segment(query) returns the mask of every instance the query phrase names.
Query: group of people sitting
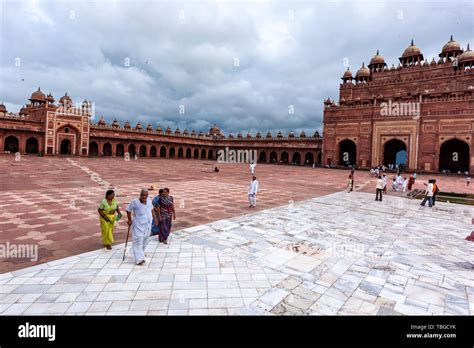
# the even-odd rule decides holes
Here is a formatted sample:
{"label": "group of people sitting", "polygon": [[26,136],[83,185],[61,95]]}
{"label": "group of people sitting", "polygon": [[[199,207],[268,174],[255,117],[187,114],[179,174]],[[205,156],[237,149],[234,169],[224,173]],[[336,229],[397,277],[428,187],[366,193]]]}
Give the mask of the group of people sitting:
{"label": "group of people sitting", "polygon": [[[132,247],[136,265],[142,265],[145,263],[145,256],[144,252],[149,237],[158,235],[158,239],[160,243],[168,244],[168,238],[171,231],[172,223],[176,218],[173,199],[168,188],[159,189],[158,195],[151,200],[148,189],[142,189],[139,198],[132,199],[126,208],[127,218],[127,223],[130,227],[132,234]],[[119,221],[122,216],[119,206],[116,199],[114,190],[108,190],[98,209],[102,235],[102,241],[105,247],[110,250],[114,241],[113,233],[114,229],[115,221]]]}

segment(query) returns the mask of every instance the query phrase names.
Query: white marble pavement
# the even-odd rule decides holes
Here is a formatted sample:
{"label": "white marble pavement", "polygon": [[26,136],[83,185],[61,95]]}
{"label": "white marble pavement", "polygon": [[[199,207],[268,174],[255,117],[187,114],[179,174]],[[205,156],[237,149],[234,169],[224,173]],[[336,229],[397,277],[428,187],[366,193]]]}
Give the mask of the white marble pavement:
{"label": "white marble pavement", "polygon": [[5,315],[209,315],[259,314],[292,315],[306,314],[319,315],[383,315],[418,314],[474,315],[474,243],[463,240],[473,228],[474,209],[468,206],[440,203],[434,209],[419,206],[420,201],[386,195],[383,202],[375,202],[373,194],[340,192],[302,202],[173,232],[171,243],[166,246],[152,240],[147,249],[148,262],[145,267],[134,266],[130,255],[122,262],[123,245],[116,245],[112,251],[98,250],[13,272],[0,275],[0,314]]}

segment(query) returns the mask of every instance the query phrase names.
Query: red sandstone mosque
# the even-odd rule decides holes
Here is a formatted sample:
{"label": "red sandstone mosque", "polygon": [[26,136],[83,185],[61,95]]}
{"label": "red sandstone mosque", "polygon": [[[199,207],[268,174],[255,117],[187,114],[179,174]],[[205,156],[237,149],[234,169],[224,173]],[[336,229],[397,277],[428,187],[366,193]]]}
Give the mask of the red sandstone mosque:
{"label": "red sandstone mosque", "polygon": [[[401,55],[398,66],[388,67],[383,56],[377,51],[366,68],[364,62],[354,77],[349,69],[343,74],[339,95],[339,104],[327,99],[324,103],[323,164],[367,167],[392,164],[404,164],[409,170],[425,171],[474,172],[474,159],[471,150],[474,144],[474,53],[469,47],[464,51],[459,43],[452,38],[442,48],[438,59],[426,60],[420,49],[412,42]],[[405,154],[405,160],[397,163],[398,154]]]}
{"label": "red sandstone mosque", "polygon": [[[208,133],[163,129],[159,125],[155,130],[150,123],[145,128],[139,123],[133,128],[128,121],[122,126],[115,120],[108,125],[102,116],[97,123],[91,122],[91,103],[85,100],[81,106],[73,106],[72,100],[66,93],[56,106],[52,94],[45,95],[40,89],[32,93],[28,104],[17,113],[10,113],[0,103],[0,153],[95,156],[124,156],[127,152],[130,156],[199,159],[216,159],[218,150],[228,148],[234,150],[257,150],[258,163],[318,164],[318,165],[370,167],[385,164],[403,164],[410,170],[427,171],[474,172],[474,162],[471,158],[471,149],[474,145],[474,53],[469,47],[464,51],[459,43],[451,38],[443,47],[437,61],[424,59],[422,52],[413,42],[404,50],[397,67],[388,68],[383,56],[377,51],[366,68],[364,62],[354,77],[349,69],[343,74],[338,105],[329,99],[324,102],[324,124],[323,139],[317,132],[307,137],[304,131],[297,137],[292,131],[285,137],[280,131],[275,137],[269,132],[263,137],[259,132],[253,137],[249,132],[244,138],[241,134],[224,136],[217,126],[212,127]],[[404,160],[399,160],[400,153],[405,155]]]}
{"label": "red sandstone mosque", "polygon": [[208,133],[184,130],[182,133],[178,128],[174,132],[169,128],[163,130],[159,125],[155,130],[150,123],[144,128],[139,122],[133,128],[128,121],[122,127],[116,119],[108,125],[102,116],[97,123],[91,123],[91,102],[85,101],[79,106],[73,104],[71,97],[65,94],[56,106],[52,94],[45,95],[39,88],[30,96],[30,102],[17,113],[9,113],[3,104],[0,104],[0,153],[10,153],[56,155],[102,156],[123,156],[128,153],[132,158],[136,155],[140,157],[202,159],[213,160],[217,158],[218,150],[242,150],[257,151],[256,158],[259,163],[277,163],[314,165],[321,162],[322,155],[321,150],[322,141],[318,131],[308,137],[303,130],[298,137],[291,131],[286,137],[280,132],[274,137],[269,131],[264,137],[259,132],[253,137],[249,132],[245,137],[241,134],[224,136],[217,126],[212,127]]}

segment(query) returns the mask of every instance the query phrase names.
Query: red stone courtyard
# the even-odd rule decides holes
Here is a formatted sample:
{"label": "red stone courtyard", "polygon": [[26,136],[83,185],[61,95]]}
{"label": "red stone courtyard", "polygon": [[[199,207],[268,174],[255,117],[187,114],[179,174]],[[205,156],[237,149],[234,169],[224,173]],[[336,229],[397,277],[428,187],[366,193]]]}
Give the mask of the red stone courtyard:
{"label": "red stone courtyard", "polygon": [[[39,244],[39,260],[33,263],[28,259],[3,259],[0,265],[0,273],[10,271],[101,248],[100,232],[97,207],[104,195],[106,189],[96,181],[81,166],[97,173],[99,177],[118,188],[118,198],[121,208],[139,193],[141,188],[155,186],[150,196],[156,195],[158,188],[169,187],[175,199],[177,218],[173,230],[189,227],[287,204],[343,190],[347,184],[348,170],[281,165],[259,164],[256,170],[260,185],[256,209],[248,208],[246,192],[250,177],[248,164],[217,164],[220,169],[219,173],[212,172],[217,162],[198,160],[147,159],[126,161],[116,158],[46,157],[24,156],[17,162],[13,156],[0,156],[0,244]],[[436,177],[443,191],[474,193],[474,186],[467,187],[463,176],[444,176],[439,174],[419,175],[415,188],[422,189],[424,180]],[[355,176],[356,190],[372,193],[375,179],[371,178],[367,171],[358,171]],[[123,218],[118,224],[115,231],[116,243],[124,242],[126,234],[126,224]],[[389,193],[389,195],[401,195],[401,193]]]}

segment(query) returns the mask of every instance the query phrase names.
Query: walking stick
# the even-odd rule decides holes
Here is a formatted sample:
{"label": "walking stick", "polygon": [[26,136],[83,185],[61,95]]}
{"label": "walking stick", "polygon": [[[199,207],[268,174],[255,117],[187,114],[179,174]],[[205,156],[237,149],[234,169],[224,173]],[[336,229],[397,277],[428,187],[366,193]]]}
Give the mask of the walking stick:
{"label": "walking stick", "polygon": [[126,242],[123,256],[123,260],[122,261],[126,260],[125,259],[125,256],[128,242],[130,230],[130,226],[132,225],[129,225],[128,228]]}

